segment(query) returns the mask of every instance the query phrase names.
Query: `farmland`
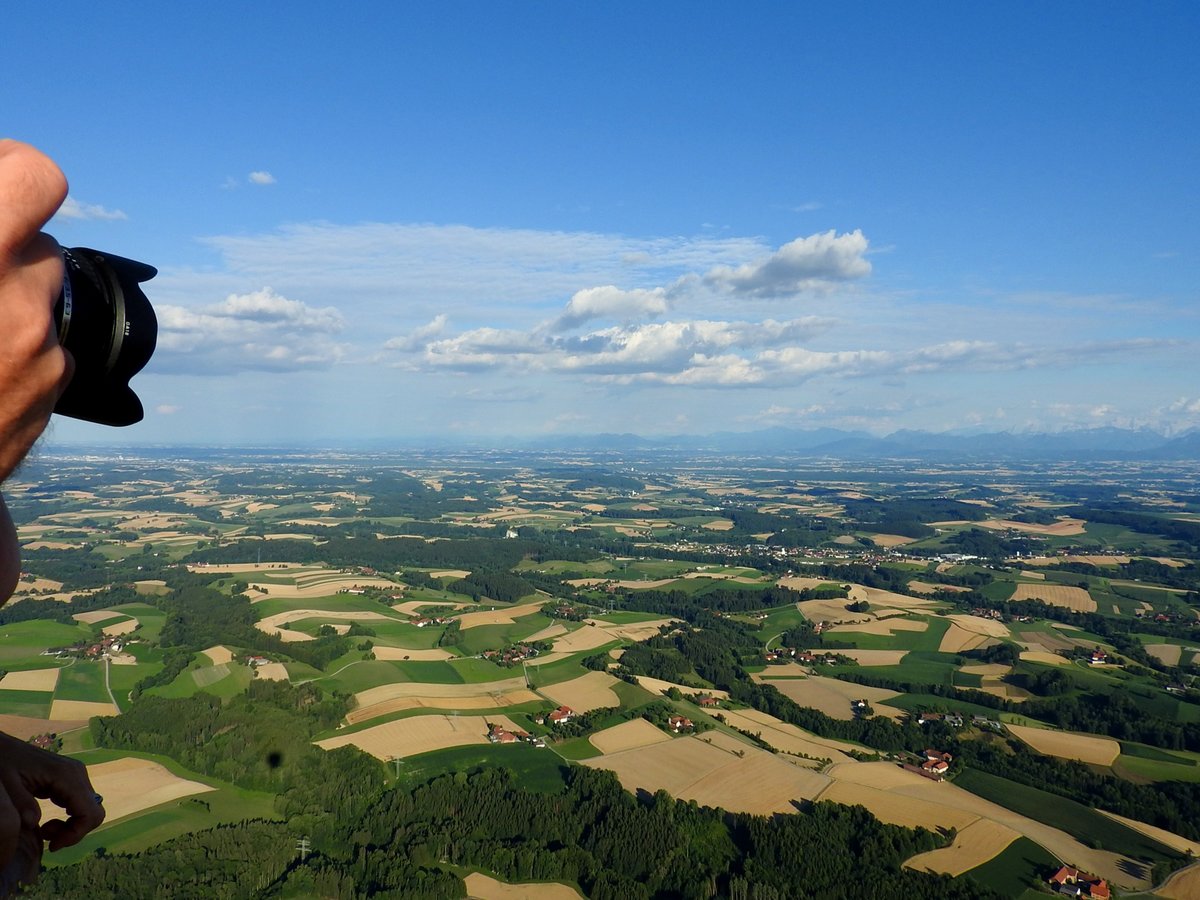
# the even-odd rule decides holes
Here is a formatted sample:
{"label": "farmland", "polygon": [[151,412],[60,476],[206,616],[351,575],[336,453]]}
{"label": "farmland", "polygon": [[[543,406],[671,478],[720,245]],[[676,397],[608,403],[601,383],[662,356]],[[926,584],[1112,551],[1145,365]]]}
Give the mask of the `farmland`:
{"label": "farmland", "polygon": [[[97,847],[153,848],[155,837],[197,839],[248,810],[317,789],[291,765],[344,767],[385,796],[390,784],[417,790],[447,772],[514,771],[535,791],[563,792],[573,771],[609,772],[633,796],[666,796],[743,815],[808,817],[815,803],[864,808],[881,823],[953,836],[910,856],[905,871],[975,879],[1010,897],[1046,859],[1088,868],[1124,891],[1152,889],[1200,845],[1200,735],[1198,547],[1179,537],[1158,513],[1165,488],[1190,513],[1194,472],[1125,473],[1127,511],[1089,504],[1067,472],[867,469],[850,471],[777,460],[765,470],[732,461],[630,463],[631,476],[519,454],[506,461],[407,459],[400,470],[363,459],[316,465],[171,460],[146,479],[136,469],[81,462],[28,472],[9,492],[27,560],[21,592],[0,618],[0,727],[22,737],[53,733],[64,751],[94,761],[94,781],[110,803],[111,821],[64,860],[80,860]],[[291,748],[278,774],[258,760],[209,761],[204,741],[171,745],[172,709],[258,722]],[[535,886],[474,869],[480,895],[578,895],[572,877]],[[953,759],[939,780],[919,774],[928,747]],[[121,729],[161,710],[157,737]],[[44,491],[41,479],[88,485],[87,491]],[[896,529],[870,528],[882,508]],[[1188,884],[1187,872],[1168,883],[1164,897]],[[342,802],[303,794],[311,808]]]}

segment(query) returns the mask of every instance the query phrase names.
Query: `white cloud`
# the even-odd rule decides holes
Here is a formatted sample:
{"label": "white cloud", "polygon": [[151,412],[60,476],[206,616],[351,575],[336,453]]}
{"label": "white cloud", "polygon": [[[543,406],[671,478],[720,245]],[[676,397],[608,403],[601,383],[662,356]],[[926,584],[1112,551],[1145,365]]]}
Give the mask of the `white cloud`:
{"label": "white cloud", "polygon": [[390,339],[384,343],[385,350],[411,352],[421,349],[432,339],[441,335],[445,331],[448,319],[446,315],[442,314],[437,316],[428,323],[415,329],[407,335]]}
{"label": "white cloud", "polygon": [[795,239],[764,259],[733,268],[725,266],[714,268],[705,275],[705,281],[716,288],[736,294],[764,297],[778,297],[805,291],[830,289],[835,283],[864,277],[870,273],[872,265],[864,258],[869,242],[860,230],[840,235],[831,231]]}
{"label": "white cloud", "polygon": [[281,296],[268,287],[253,293],[229,296],[218,303],[194,309],[171,305],[158,306],[159,335],[153,370],[158,372],[220,375],[247,370],[289,371],[327,367],[343,358],[348,348],[331,339],[330,334],[342,331],[344,323],[341,313],[332,307],[318,308]]}
{"label": "white cloud", "polygon": [[257,185],[271,185],[276,183],[276,180],[270,172],[260,170],[249,173],[247,180],[251,183]]}
{"label": "white cloud", "polygon": [[160,404],[155,407],[155,412],[160,415],[172,415],[181,411],[182,407],[177,405],[169,404]]}
{"label": "white cloud", "polygon": [[83,203],[70,196],[68,196],[55,214],[55,218],[75,220],[124,220],[128,218],[125,212],[118,210],[110,210],[100,205]]}
{"label": "white cloud", "polygon": [[666,313],[668,308],[667,292],[664,288],[623,290],[611,285],[579,290],[571,298],[562,314],[551,326],[556,331],[568,330],[586,322],[597,319],[618,319],[627,320],[657,317]]}

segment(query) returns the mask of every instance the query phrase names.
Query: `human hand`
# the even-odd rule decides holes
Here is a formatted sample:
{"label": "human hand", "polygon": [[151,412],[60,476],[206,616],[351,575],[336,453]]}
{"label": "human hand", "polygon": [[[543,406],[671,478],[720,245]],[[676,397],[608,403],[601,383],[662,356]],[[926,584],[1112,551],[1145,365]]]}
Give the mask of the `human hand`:
{"label": "human hand", "polygon": [[[51,851],[74,845],[103,822],[105,813],[91,784],[85,766],[77,760],[42,750],[16,738],[0,733],[0,898],[6,897],[34,880],[39,872],[44,842],[48,842]],[[46,798],[64,809],[69,817],[42,823],[38,798]]]}
{"label": "human hand", "polygon": [[[63,280],[62,258],[56,241],[39,231],[65,198],[67,189],[65,177],[53,162],[34,148],[14,141],[0,139],[0,483],[8,477],[43,431],[59,396],[71,378],[74,363],[69,354],[58,346],[52,312]],[[20,574],[15,532],[0,502],[0,605],[10,596]]]}

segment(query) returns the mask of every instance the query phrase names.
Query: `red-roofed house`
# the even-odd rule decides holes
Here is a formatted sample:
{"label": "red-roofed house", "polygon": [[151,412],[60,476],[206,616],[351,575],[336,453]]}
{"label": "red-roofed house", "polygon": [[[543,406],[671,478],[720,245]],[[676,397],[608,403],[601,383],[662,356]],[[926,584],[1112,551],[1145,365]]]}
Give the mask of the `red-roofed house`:
{"label": "red-roofed house", "polygon": [[1056,889],[1058,893],[1077,897],[1096,898],[1096,900],[1110,900],[1111,892],[1105,880],[1094,875],[1089,874],[1068,866],[1063,866],[1052,876],[1048,879],[1048,883]]}
{"label": "red-roofed house", "polygon": [[677,715],[669,716],[668,725],[674,732],[678,733],[684,730],[691,730],[694,726],[692,722],[685,717]]}
{"label": "red-roofed house", "polygon": [[563,705],[552,711],[546,717],[549,722],[555,725],[565,723],[577,715],[570,707]]}

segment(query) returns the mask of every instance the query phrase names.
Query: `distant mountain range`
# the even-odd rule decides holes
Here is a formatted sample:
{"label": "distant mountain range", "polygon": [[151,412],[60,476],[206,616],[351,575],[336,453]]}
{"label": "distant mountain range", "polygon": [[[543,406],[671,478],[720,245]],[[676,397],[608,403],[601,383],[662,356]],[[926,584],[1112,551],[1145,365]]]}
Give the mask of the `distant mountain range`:
{"label": "distant mountain range", "polygon": [[1102,460],[1200,460],[1200,429],[1169,438],[1148,429],[1133,430],[1102,428],[1052,433],[938,433],[904,430],[880,437],[864,432],[825,428],[805,430],[778,427],[750,432],[718,432],[706,435],[679,435],[652,439],[631,434],[602,434],[559,436],[518,442],[527,449],[595,451],[664,450],[710,451],[716,453],[792,454],[804,456],[855,459],[890,458],[951,459]]}

